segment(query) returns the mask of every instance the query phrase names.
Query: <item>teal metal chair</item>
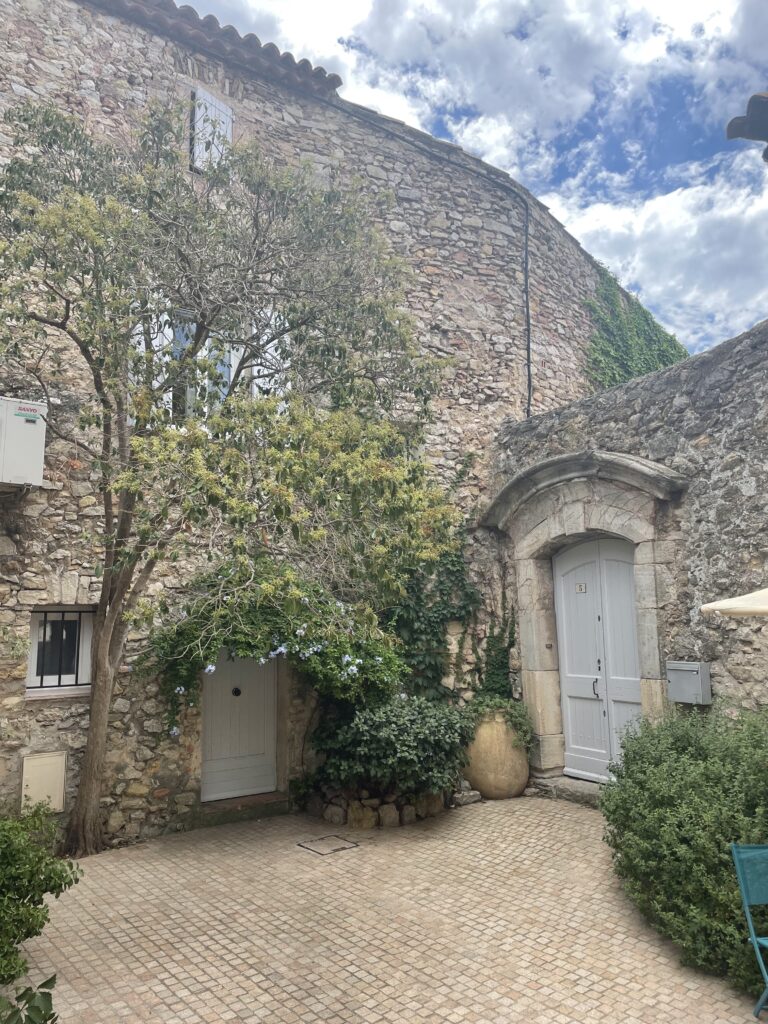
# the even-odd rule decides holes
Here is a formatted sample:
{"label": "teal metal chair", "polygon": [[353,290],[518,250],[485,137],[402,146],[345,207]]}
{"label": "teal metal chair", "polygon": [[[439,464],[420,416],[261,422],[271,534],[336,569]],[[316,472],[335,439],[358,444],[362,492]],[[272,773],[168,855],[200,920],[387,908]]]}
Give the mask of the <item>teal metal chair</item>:
{"label": "teal metal chair", "polygon": [[764,982],[765,988],[753,1011],[754,1016],[759,1019],[761,1012],[768,1007],[768,967],[764,958],[768,952],[768,936],[761,937],[756,934],[751,912],[751,907],[768,905],[768,845],[743,845],[731,844],[731,851],[734,862],[750,937]]}

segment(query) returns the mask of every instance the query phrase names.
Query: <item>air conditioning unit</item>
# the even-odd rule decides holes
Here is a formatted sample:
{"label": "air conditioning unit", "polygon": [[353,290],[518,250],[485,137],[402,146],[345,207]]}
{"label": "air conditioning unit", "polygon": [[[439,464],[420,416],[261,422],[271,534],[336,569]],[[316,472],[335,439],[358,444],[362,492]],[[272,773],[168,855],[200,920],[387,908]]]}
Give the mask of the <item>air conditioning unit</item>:
{"label": "air conditioning unit", "polygon": [[47,406],[43,403],[12,398],[0,398],[0,483],[19,485],[41,485],[43,480]]}

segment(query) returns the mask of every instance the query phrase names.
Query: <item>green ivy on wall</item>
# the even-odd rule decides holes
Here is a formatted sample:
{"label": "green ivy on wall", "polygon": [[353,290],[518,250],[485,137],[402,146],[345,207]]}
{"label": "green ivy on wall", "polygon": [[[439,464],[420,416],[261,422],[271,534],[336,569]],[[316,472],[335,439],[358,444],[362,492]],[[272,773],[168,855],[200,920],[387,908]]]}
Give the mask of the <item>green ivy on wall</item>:
{"label": "green ivy on wall", "polygon": [[599,265],[600,278],[594,299],[586,302],[595,326],[587,358],[587,375],[597,391],[615,386],[645,374],[674,364],[687,357],[688,353],[675,337],[659,325],[650,312],[633,296],[623,292],[615,277],[605,268]]}
{"label": "green ivy on wall", "polygon": [[485,646],[484,657],[478,660],[480,692],[506,698],[511,697],[511,685],[509,664],[510,652],[515,643],[516,630],[514,617],[506,608],[505,593],[502,597],[504,605],[500,622],[491,620]]}
{"label": "green ivy on wall", "polygon": [[433,568],[416,572],[408,583],[406,594],[391,614],[388,625],[399,637],[403,644],[402,657],[411,671],[411,687],[414,693],[432,698],[445,697],[446,693],[441,681],[449,669],[447,630],[449,622],[460,622],[462,630],[456,661],[457,672],[463,659],[463,650],[470,624],[480,604],[480,595],[469,579],[463,542],[442,555]]}

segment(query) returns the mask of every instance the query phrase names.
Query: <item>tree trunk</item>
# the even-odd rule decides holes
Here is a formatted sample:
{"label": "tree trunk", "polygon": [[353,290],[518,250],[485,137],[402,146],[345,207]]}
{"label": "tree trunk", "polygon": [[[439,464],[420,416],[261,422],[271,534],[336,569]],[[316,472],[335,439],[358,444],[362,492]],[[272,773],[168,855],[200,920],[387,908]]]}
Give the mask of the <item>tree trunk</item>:
{"label": "tree trunk", "polygon": [[75,857],[83,857],[99,852],[103,847],[100,804],[107,744],[108,724],[114,683],[115,669],[109,658],[109,639],[99,629],[94,636],[92,659],[90,716],[85,753],[76,800],[69,820],[65,842],[66,852]]}

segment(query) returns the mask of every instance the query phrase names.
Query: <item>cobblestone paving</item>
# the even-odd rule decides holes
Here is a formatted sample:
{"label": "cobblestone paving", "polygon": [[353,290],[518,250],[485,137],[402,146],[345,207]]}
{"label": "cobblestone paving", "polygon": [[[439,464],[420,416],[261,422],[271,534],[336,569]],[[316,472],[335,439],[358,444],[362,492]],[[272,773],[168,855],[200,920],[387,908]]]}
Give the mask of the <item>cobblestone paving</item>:
{"label": "cobblestone paving", "polygon": [[334,831],[316,820],[298,816],[212,828],[107,853],[86,862],[84,880],[55,904],[44,937],[29,945],[34,977],[57,969],[56,999],[63,1024],[268,1022],[276,1024],[421,1024],[425,1022],[488,1024],[735,1024],[749,1020],[751,1005],[718,981],[679,967],[675,951],[648,929],[626,901],[611,874],[608,854],[601,842],[602,821],[597,811],[560,802],[531,798],[469,806],[403,829],[349,834],[360,846],[322,857],[296,845]]}

